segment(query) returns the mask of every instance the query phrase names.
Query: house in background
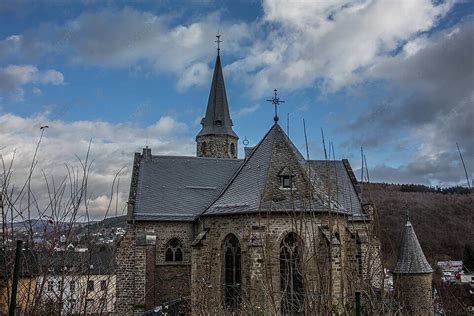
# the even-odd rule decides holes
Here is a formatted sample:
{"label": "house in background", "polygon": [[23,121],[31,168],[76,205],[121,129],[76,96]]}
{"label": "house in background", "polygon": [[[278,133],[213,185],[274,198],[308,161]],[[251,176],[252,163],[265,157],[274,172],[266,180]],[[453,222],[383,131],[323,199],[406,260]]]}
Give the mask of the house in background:
{"label": "house in background", "polygon": [[[23,256],[17,295],[17,311],[28,314],[55,315],[53,314],[84,315],[95,314],[106,315],[111,314],[115,308],[115,292],[116,284],[113,252],[109,250],[93,252],[55,251],[51,253],[23,251]],[[6,271],[2,271],[2,281],[0,291],[0,315],[8,312],[11,289],[11,277],[6,276]]]}
{"label": "house in background", "polygon": [[[17,307],[17,312],[20,313],[28,310],[29,306],[34,302],[37,281],[36,277],[38,273],[38,267],[36,257],[31,251],[26,250],[22,252],[22,262],[24,263],[20,272],[20,276],[17,289],[16,303]],[[12,280],[11,271],[6,269],[11,264],[10,260],[4,257],[4,252],[1,252],[0,259],[0,315],[6,315],[8,312],[11,298]]]}
{"label": "house in background", "polygon": [[115,278],[114,257],[113,252],[108,250],[97,252],[55,252],[53,260],[46,263],[42,268],[43,273],[38,277],[37,284],[42,287],[41,294],[41,299],[45,306],[50,306],[56,312],[60,310],[64,313],[71,314],[96,314],[106,315],[114,311],[115,305]]}

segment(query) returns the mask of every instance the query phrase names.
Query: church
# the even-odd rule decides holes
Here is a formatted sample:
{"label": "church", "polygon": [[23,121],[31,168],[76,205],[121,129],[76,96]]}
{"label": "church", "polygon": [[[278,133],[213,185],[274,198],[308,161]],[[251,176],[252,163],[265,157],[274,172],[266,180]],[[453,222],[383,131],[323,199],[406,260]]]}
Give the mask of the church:
{"label": "church", "polygon": [[[383,278],[379,242],[374,233],[373,207],[361,202],[359,184],[347,160],[308,160],[301,154],[281,127],[276,112],[273,123],[255,147],[244,147],[245,157],[238,158],[238,135],[234,132],[225,86],[220,54],[218,49],[205,117],[201,121],[202,129],[196,134],[196,156],[168,156],[154,155],[151,148],[145,147],[142,153],[135,153],[128,205],[128,231],[117,248],[117,294],[116,313],[122,315],[140,314],[167,302],[179,301],[184,314],[234,315],[238,314],[299,315],[322,315],[345,311],[353,305],[355,291],[368,287],[379,287]],[[279,103],[276,94],[273,103]]]}

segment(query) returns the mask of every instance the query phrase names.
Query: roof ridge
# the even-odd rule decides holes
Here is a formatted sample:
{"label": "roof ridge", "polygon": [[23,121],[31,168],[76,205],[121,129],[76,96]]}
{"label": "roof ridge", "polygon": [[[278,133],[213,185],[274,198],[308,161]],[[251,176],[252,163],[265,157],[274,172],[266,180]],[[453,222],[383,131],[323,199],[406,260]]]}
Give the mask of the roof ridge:
{"label": "roof ridge", "polygon": [[226,160],[238,161],[242,161],[245,159],[231,158],[224,157],[222,158],[212,157],[208,157],[190,156],[192,155],[188,156],[182,155],[184,156],[166,155],[152,155],[152,158],[171,158],[186,159],[193,158],[191,159],[204,160],[216,160],[221,161]]}

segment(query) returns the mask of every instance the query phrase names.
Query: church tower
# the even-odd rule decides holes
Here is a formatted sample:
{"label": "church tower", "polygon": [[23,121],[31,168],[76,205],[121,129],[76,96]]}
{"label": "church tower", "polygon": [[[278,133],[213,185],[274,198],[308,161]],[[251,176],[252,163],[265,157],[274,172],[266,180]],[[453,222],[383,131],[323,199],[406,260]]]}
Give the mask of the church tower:
{"label": "church tower", "polygon": [[434,314],[434,309],[432,295],[432,276],[433,270],[426,259],[413,228],[411,223],[407,218],[396,264],[392,269],[394,281],[394,285],[396,296],[403,305],[403,314],[410,315],[423,315],[430,316]]}
{"label": "church tower", "polygon": [[[218,50],[207,108],[205,116],[201,121],[202,129],[196,136],[197,150],[197,157],[224,158],[228,158],[237,159],[237,145],[238,137],[232,129],[233,124],[230,116],[225,87],[220,57],[219,48]],[[220,43],[219,34],[217,43]]]}

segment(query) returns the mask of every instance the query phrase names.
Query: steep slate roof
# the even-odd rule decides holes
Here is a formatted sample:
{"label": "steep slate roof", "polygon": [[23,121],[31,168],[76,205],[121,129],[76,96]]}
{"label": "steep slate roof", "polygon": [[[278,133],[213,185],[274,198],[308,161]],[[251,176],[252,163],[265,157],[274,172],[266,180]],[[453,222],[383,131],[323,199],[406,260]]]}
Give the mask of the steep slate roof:
{"label": "steep slate roof", "polygon": [[208,215],[230,213],[237,213],[253,211],[258,211],[261,199],[266,182],[269,162],[271,158],[272,150],[275,139],[276,129],[274,125],[255,148],[252,153],[242,166],[226,188],[222,195],[204,212]]}
{"label": "steep slate roof", "polygon": [[408,220],[405,226],[403,235],[396,264],[392,269],[392,273],[405,274],[433,273],[433,270],[424,256],[423,252],[413,228],[411,222]]}
{"label": "steep slate roof", "polygon": [[149,159],[141,159],[138,178],[136,201],[134,206],[133,215],[134,220],[165,220],[192,221],[207,207],[211,204],[228,181],[241,164],[242,160],[235,159],[167,156],[153,156]]}
{"label": "steep slate roof", "polygon": [[[302,210],[325,211],[327,208],[322,201],[328,201],[327,188],[324,183],[327,168],[319,161],[310,161],[308,166],[307,162],[285,134],[279,125],[275,124],[255,148],[214,203],[205,211],[202,215],[216,215],[246,213],[256,212],[264,210],[285,211],[293,209]],[[316,194],[310,204],[303,199],[295,199],[281,198],[273,199],[269,194],[269,188],[276,179],[275,169],[283,166],[280,160],[282,155],[287,155],[284,159],[294,166],[302,173],[310,176],[310,180]],[[336,178],[330,177],[337,192],[338,199],[333,199],[331,210],[348,215],[364,215],[357,195],[342,162],[328,162],[330,166],[336,172]]]}
{"label": "steep slate roof", "polygon": [[216,60],[209,98],[205,117],[201,120],[202,130],[198,133],[197,137],[207,135],[229,135],[238,138],[232,128],[233,124],[230,117],[228,104],[222,69],[220,56],[218,53]]}
{"label": "steep slate roof", "polygon": [[329,189],[333,198],[335,198],[344,209],[352,215],[353,219],[366,219],[367,215],[363,210],[359,196],[351,180],[348,172],[342,161],[328,160],[310,160],[309,162],[312,169],[315,172],[316,176],[320,178],[323,183],[329,183]]}

